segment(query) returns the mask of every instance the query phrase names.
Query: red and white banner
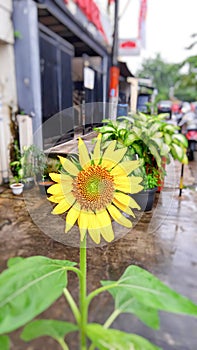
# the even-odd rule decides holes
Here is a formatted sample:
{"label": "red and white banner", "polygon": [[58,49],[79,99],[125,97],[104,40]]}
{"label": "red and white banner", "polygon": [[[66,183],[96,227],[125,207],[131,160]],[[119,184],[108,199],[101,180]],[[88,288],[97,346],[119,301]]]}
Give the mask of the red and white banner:
{"label": "red and white banner", "polygon": [[108,43],[108,39],[105,31],[102,24],[101,17],[100,9],[99,8],[94,0],[71,0],[73,1],[64,0],[64,4],[68,5],[68,9],[71,2],[75,3],[76,5],[85,16],[89,22],[91,22],[95,27],[102,35],[106,43]]}
{"label": "red and white banner", "polygon": [[140,8],[139,12],[138,27],[138,37],[141,43],[141,47],[145,48],[146,46],[146,24],[147,6],[147,0],[140,0]]}

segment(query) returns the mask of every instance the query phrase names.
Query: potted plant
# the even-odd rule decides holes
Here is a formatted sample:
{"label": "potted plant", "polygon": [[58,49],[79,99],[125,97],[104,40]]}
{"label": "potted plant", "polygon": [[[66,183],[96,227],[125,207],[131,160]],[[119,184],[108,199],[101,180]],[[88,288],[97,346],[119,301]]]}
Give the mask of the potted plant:
{"label": "potted plant", "polygon": [[127,159],[134,159],[136,158],[141,159],[141,174],[138,174],[143,177],[144,181],[143,180],[144,191],[148,191],[154,188],[154,192],[162,181],[164,177],[165,173],[164,159],[168,164],[170,161],[170,156],[183,163],[187,163],[186,148],[187,150],[187,141],[184,136],[178,133],[178,127],[168,124],[164,119],[164,115],[147,115],[140,113],[126,117],[120,117],[117,121],[112,121],[107,119],[103,120],[104,125],[95,129],[95,130],[101,132],[103,144],[107,145],[107,141],[116,140],[118,141],[118,147],[127,147],[128,149],[126,156]]}
{"label": "potted plant", "polygon": [[16,145],[15,143],[15,160],[11,162],[10,163],[10,167],[13,175],[16,176],[20,176],[20,179],[24,186],[24,189],[30,189],[34,186],[36,177],[39,174],[41,174],[40,177],[41,178],[44,172],[44,170],[46,166],[46,157],[43,151],[39,149],[36,145],[25,146],[22,152],[20,152],[20,150],[17,143]]}
{"label": "potted plant", "polygon": [[11,189],[13,194],[15,195],[19,195],[23,192],[24,184],[20,182],[20,177],[19,179],[16,175],[10,182],[10,187]]}
{"label": "potted plant", "polygon": [[[58,173],[61,167],[61,164],[59,160],[51,157],[48,157],[46,160],[44,168],[42,169],[42,175],[40,179],[38,179],[38,184],[40,192],[42,195],[46,195],[47,191],[48,188],[54,183],[50,178],[49,174],[52,172]],[[41,174],[41,173],[39,174],[40,176]]]}

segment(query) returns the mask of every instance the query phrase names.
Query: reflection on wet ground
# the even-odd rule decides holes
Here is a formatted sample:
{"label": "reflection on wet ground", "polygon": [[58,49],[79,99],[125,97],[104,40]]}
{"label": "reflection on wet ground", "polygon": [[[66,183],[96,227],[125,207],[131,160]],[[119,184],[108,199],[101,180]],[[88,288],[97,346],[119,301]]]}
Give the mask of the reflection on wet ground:
{"label": "reflection on wet ground", "polygon": [[[184,170],[184,188],[179,198],[179,190],[180,164],[169,165],[164,191],[157,193],[154,209],[150,212],[142,214],[139,222],[128,233],[119,231],[120,239],[106,246],[88,249],[88,287],[89,291],[99,286],[99,281],[106,279],[118,279],[129,264],[136,264],[152,272],[168,285],[190,298],[197,303],[197,196],[196,190],[197,180],[197,162],[191,162]],[[42,232],[48,223],[49,227],[56,226],[58,236],[57,224],[53,224],[54,216],[48,214],[52,207],[45,207],[46,203],[45,197],[37,200],[35,193],[30,196],[26,194],[26,201],[23,196],[14,197],[8,189],[4,188],[0,196],[0,270],[4,269],[8,258],[14,256],[44,255],[52,258],[78,260],[79,251],[75,244],[67,246],[57,242]],[[125,314],[120,316],[113,324],[114,328],[136,333],[146,337],[165,350],[197,350],[197,320],[191,317],[166,313],[161,313],[161,327],[159,331],[153,331],[145,326],[133,316]],[[113,308],[113,301],[106,292],[93,301],[90,307],[90,322],[104,322]],[[19,340],[19,331],[12,334],[12,350],[60,350],[59,346],[51,339],[45,338],[34,341],[27,345]],[[72,320],[72,316],[62,297],[50,309],[43,313],[42,317],[66,320]],[[77,298],[78,283],[74,275],[70,275],[69,281],[70,289]],[[70,334],[69,338],[70,350],[78,350],[78,339]],[[30,204],[27,209],[33,208],[30,216],[26,208],[28,199]],[[39,219],[40,214],[42,218],[39,222],[39,229],[33,221]],[[57,222],[60,227],[64,227],[64,219]]]}

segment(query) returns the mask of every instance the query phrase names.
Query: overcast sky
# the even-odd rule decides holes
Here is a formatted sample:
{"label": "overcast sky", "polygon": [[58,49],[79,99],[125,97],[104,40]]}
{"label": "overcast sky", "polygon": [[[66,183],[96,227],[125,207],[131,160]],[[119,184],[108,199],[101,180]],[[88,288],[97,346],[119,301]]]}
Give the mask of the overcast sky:
{"label": "overcast sky", "polygon": [[[124,57],[123,60],[128,62],[129,69],[134,73],[139,66],[143,59],[143,58],[154,57],[156,52],[160,52],[162,57],[166,62],[175,63],[180,62],[190,55],[197,54],[197,44],[193,50],[185,50],[185,47],[189,45],[192,41],[190,35],[197,32],[197,0],[147,0],[148,4],[146,27],[146,49],[143,49],[140,56],[128,58]],[[137,22],[139,6],[139,0],[130,0],[125,12],[121,15],[128,0],[122,0],[120,3],[120,14],[121,18],[119,23],[120,37],[125,38],[137,37]]]}

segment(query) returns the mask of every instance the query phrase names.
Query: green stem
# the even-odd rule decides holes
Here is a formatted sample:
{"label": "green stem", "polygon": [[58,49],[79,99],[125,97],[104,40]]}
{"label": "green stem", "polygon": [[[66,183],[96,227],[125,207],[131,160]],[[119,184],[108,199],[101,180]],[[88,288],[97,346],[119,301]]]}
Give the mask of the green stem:
{"label": "green stem", "polygon": [[57,340],[60,345],[61,346],[63,350],[69,350],[69,348],[65,342],[64,339],[60,338],[57,339]]}
{"label": "green stem", "polygon": [[87,307],[86,296],[87,290],[86,281],[87,271],[86,252],[86,236],[82,242],[80,242],[80,268],[81,274],[79,279],[80,283],[79,299],[80,303],[80,311],[81,315],[80,324],[80,346],[81,344],[80,350],[85,350],[87,349],[86,344],[86,334],[87,314]]}
{"label": "green stem", "polygon": [[78,276],[79,279],[81,275],[81,272],[78,268],[74,267],[65,267],[66,270],[69,271],[75,272]]}
{"label": "green stem", "polygon": [[105,292],[103,291],[107,291],[112,288],[117,287],[117,282],[114,283],[106,286],[104,286],[99,288],[90,293],[87,298],[87,305],[89,305],[92,299],[100,293]]}
{"label": "green stem", "polygon": [[121,313],[121,311],[117,309],[116,311],[115,309],[105,322],[103,326],[103,327],[107,329],[108,328],[109,328],[114,321]]}
{"label": "green stem", "polygon": [[69,304],[75,318],[78,324],[80,324],[80,313],[78,308],[72,296],[66,287],[63,291],[66,298]]}

